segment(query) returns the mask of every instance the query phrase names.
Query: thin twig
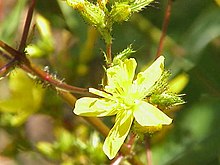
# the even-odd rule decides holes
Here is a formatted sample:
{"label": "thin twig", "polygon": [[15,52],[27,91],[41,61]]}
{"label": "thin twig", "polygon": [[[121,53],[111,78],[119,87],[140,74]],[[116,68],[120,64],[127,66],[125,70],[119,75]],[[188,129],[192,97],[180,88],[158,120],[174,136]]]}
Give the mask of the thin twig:
{"label": "thin twig", "polygon": [[0,47],[3,49],[7,52],[8,52],[8,53],[11,57],[15,57],[19,58],[20,55],[21,57],[21,52],[19,52],[13,48],[2,41],[0,39]]}
{"label": "thin twig", "polygon": [[1,67],[0,68],[0,81],[3,77],[4,78],[8,76],[11,70],[13,70],[15,65],[17,65],[15,63],[17,62],[15,58],[11,60],[6,64]]}
{"label": "thin twig", "polygon": [[131,149],[129,150],[131,150],[134,143],[135,142],[136,134],[132,133],[131,132],[129,139],[128,144],[127,142],[127,147]]}
{"label": "thin twig", "polygon": [[[129,155],[131,155],[132,151],[132,147],[135,141],[136,135],[137,134],[131,133],[129,137],[129,139],[127,143],[125,144],[129,150]],[[112,160],[111,165],[119,165],[122,160],[123,160],[124,156],[125,156],[127,155],[123,155],[119,154],[117,157]]]}
{"label": "thin twig", "polygon": [[112,63],[112,59],[111,50],[112,44],[110,43],[111,44],[107,44],[106,47],[107,63],[107,65],[110,65]]}
{"label": "thin twig", "polygon": [[[80,94],[89,95],[88,89],[84,88],[81,88],[69,85],[59,80],[54,78],[54,77],[50,75],[46,72],[33,65],[30,61],[26,61],[21,64],[20,65],[21,68],[30,73],[37,76],[42,80],[47,83],[55,87],[55,88],[59,88],[61,90],[70,91],[68,92],[76,93]],[[0,41],[0,47],[1,47],[10,54],[10,55],[18,60],[17,57],[23,57],[22,54],[24,54],[14,49],[5,43],[4,42]]]}
{"label": "thin twig", "polygon": [[168,26],[170,18],[172,5],[173,0],[168,0],[168,3],[166,9],[163,23],[162,28],[162,33],[160,39],[159,44],[156,55],[156,58],[158,58],[161,54],[163,47],[163,43],[165,39]]}
{"label": "thin twig", "polygon": [[2,58],[5,58],[7,60],[11,60],[12,58],[8,55],[4,53],[4,52],[0,50],[0,55],[4,57]]}
{"label": "thin twig", "polygon": [[[20,44],[18,50],[20,52],[24,52],[26,45],[27,37],[29,32],[30,26],[32,19],[33,14],[35,5],[35,0],[31,0],[30,6],[29,6],[27,15],[24,27],[22,36]],[[25,55],[24,53],[23,55]]]}
{"label": "thin twig", "polygon": [[146,151],[147,165],[153,165],[152,159],[152,155],[150,141],[150,137],[149,136],[145,136]]}
{"label": "thin twig", "polygon": [[121,155],[119,155],[111,161],[110,165],[119,165],[122,161],[124,157],[124,156],[120,154]]}
{"label": "thin twig", "polygon": [[24,65],[23,64],[22,68],[28,68],[31,73],[32,74],[36,76],[44,81],[49,84],[53,86],[57,89],[59,90],[63,90],[67,92],[76,93],[86,95],[91,95],[88,91],[88,89],[86,88],[81,88],[70,85],[65,83],[60,80],[55,78],[51,75],[35,66],[32,63],[30,66]]}

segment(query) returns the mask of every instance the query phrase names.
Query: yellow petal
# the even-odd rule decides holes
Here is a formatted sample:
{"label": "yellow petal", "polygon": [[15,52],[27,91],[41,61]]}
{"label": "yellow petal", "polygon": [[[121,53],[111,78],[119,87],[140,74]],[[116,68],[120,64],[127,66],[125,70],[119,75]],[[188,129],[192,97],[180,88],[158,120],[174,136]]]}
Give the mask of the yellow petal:
{"label": "yellow petal", "polygon": [[167,116],[167,115],[157,108],[151,104],[147,103],[148,102],[141,101],[141,103],[135,107],[134,112],[134,116],[137,122],[142,126],[152,126],[163,125],[167,125],[171,124],[172,120],[172,119]]}
{"label": "yellow petal", "polygon": [[105,88],[105,92],[106,91],[110,93],[117,93],[121,94],[126,93],[128,89],[131,85],[132,84],[137,64],[134,58],[130,58],[120,62],[118,65],[111,67],[107,69],[107,76],[108,84]]}
{"label": "yellow petal", "polygon": [[111,95],[103,91],[95,89],[96,88],[89,88],[89,92],[94,94],[98,96],[100,96],[104,98],[110,99],[111,100],[115,100],[115,98]]}
{"label": "yellow petal", "polygon": [[109,159],[113,159],[116,155],[124,142],[129,132],[133,119],[132,113],[128,111],[124,111],[121,113],[117,114],[116,119],[115,125],[114,126],[110,131],[108,135],[105,140],[103,147],[104,152],[108,157]]}
{"label": "yellow petal", "polygon": [[177,76],[169,82],[169,91],[171,91],[173,93],[179,93],[185,88],[189,81],[189,75],[185,74],[187,73],[183,73]]}
{"label": "yellow petal", "polygon": [[104,116],[110,116],[116,114],[117,109],[116,107],[116,103],[110,100],[106,99],[94,98],[84,97],[77,100],[75,105],[74,112],[76,115],[87,116],[95,116],[99,117]]}
{"label": "yellow petal", "polygon": [[164,57],[162,56],[160,56],[154,63],[143,72],[140,72],[137,76],[137,78],[134,83],[137,86],[138,90],[139,93],[145,95],[148,90],[159,80],[160,76],[161,76],[164,69]]}

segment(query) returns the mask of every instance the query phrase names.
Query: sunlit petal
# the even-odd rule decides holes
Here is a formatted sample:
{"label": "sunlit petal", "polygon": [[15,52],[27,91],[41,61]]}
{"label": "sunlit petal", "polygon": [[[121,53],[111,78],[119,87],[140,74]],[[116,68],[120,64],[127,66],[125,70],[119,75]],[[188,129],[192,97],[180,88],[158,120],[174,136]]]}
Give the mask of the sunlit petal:
{"label": "sunlit petal", "polygon": [[135,72],[135,71],[137,64],[135,60],[136,59],[131,58],[129,59],[127,59],[124,61],[115,66],[111,67],[107,69],[107,74],[108,84],[105,88],[106,91],[110,93],[120,93],[118,94],[126,93],[130,85],[132,84]]}
{"label": "sunlit petal", "polygon": [[164,69],[164,57],[162,56],[160,56],[154,63],[143,72],[140,72],[137,76],[137,78],[134,83],[137,85],[139,91],[138,92],[145,94],[159,79],[162,74],[162,73]]}
{"label": "sunlit petal", "polygon": [[83,116],[95,116],[99,117],[104,116],[108,116],[116,114],[117,109],[116,107],[116,103],[112,101],[107,99],[95,98],[84,97],[79,99],[76,102],[74,112],[75,114]]}
{"label": "sunlit petal", "polygon": [[115,100],[115,98],[111,95],[103,91],[95,89],[96,88],[89,88],[89,92],[94,94],[98,96],[100,96],[104,98],[110,99],[111,100]]}
{"label": "sunlit petal", "polygon": [[148,102],[141,101],[141,103],[135,107],[134,112],[134,116],[136,120],[140,125],[145,126],[156,126],[161,124],[163,125],[167,125],[171,124],[172,120],[171,118],[170,118],[160,110],[151,104],[147,103]]}
{"label": "sunlit petal", "polygon": [[131,111],[125,111],[118,114],[117,113],[115,125],[113,127],[110,131],[108,135],[105,140],[103,147],[103,149],[105,153],[109,158],[109,159],[113,159],[116,155],[124,142],[128,134],[133,120],[133,116]]}

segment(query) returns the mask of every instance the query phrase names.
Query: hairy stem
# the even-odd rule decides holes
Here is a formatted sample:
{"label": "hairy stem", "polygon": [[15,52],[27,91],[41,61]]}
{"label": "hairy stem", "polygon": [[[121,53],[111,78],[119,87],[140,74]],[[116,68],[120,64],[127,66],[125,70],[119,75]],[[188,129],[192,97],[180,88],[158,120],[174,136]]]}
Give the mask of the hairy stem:
{"label": "hairy stem", "polygon": [[[82,94],[87,95],[91,95],[88,91],[88,89],[82,88],[77,87],[69,85],[55,78],[46,72],[40,69],[29,61],[25,61],[27,60],[23,61],[22,62],[19,66],[27,72],[35,76],[36,76],[46,83],[50,84],[51,85],[57,89],[68,91],[74,93]],[[4,42],[0,41],[0,47],[1,47],[5,50],[13,57],[17,60],[18,60],[17,57],[23,57],[23,53],[20,52],[12,48]],[[9,56],[8,58],[10,58]]]}
{"label": "hairy stem", "polygon": [[107,63],[107,65],[110,65],[112,62],[112,57],[111,50],[112,44],[110,43],[111,44],[107,44],[106,47]]}

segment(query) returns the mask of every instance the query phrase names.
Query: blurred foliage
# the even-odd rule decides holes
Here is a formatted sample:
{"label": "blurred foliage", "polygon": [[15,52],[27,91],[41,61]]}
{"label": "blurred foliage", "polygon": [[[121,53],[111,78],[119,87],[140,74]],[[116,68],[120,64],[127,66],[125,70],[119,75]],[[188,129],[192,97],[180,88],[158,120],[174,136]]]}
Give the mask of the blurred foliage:
{"label": "blurred foliage", "polygon": [[24,123],[28,117],[29,116],[39,109],[39,108],[44,97],[43,95],[44,91],[42,87],[34,83],[25,73],[25,72],[20,69],[17,69],[11,73],[10,78],[8,83],[10,96],[9,97],[5,99],[1,99],[0,104],[0,112],[4,112],[3,113],[1,117],[1,122],[4,123],[8,123],[12,125],[12,126],[16,126]]}
{"label": "blurred foliage", "polygon": [[[163,54],[166,58],[166,67],[171,70],[173,80],[171,86],[174,91],[184,93],[186,104],[177,108],[172,108],[165,111],[175,119],[173,124],[152,137],[152,144],[153,162],[157,165],[180,165],[184,164],[191,165],[211,165],[220,164],[220,129],[219,125],[220,107],[220,13],[219,0],[175,0],[173,6],[167,36],[165,41]],[[9,77],[0,81],[0,161],[8,159],[15,164],[61,164],[65,165],[78,164],[109,164],[108,159],[103,155],[102,146],[103,139],[97,132],[78,117],[74,116],[71,109],[58,97],[56,93],[37,81],[32,79],[22,71],[16,69]],[[105,50],[105,46],[96,31],[85,23],[82,17],[64,2],[59,0],[38,0],[29,38],[29,45],[39,52],[34,57],[30,56],[31,60],[42,68],[46,66],[47,71],[70,84],[81,87],[100,87],[103,70],[104,58],[101,50]],[[154,58],[161,33],[161,27],[167,1],[159,1],[159,3],[154,3],[139,14],[134,15],[128,22],[113,25],[113,54],[116,54],[131,44],[136,52],[132,56],[136,58],[139,64],[138,69],[144,69],[147,63]],[[27,0],[10,0],[8,1],[0,1],[0,40],[16,47],[20,41],[23,25],[26,16]],[[145,150],[141,141],[138,141],[133,151],[146,163]],[[42,22],[48,28],[43,28],[39,23],[39,15]],[[0,67],[6,62],[0,56]],[[45,116],[40,120],[33,120],[39,115]],[[111,127],[112,120],[103,120]]]}

